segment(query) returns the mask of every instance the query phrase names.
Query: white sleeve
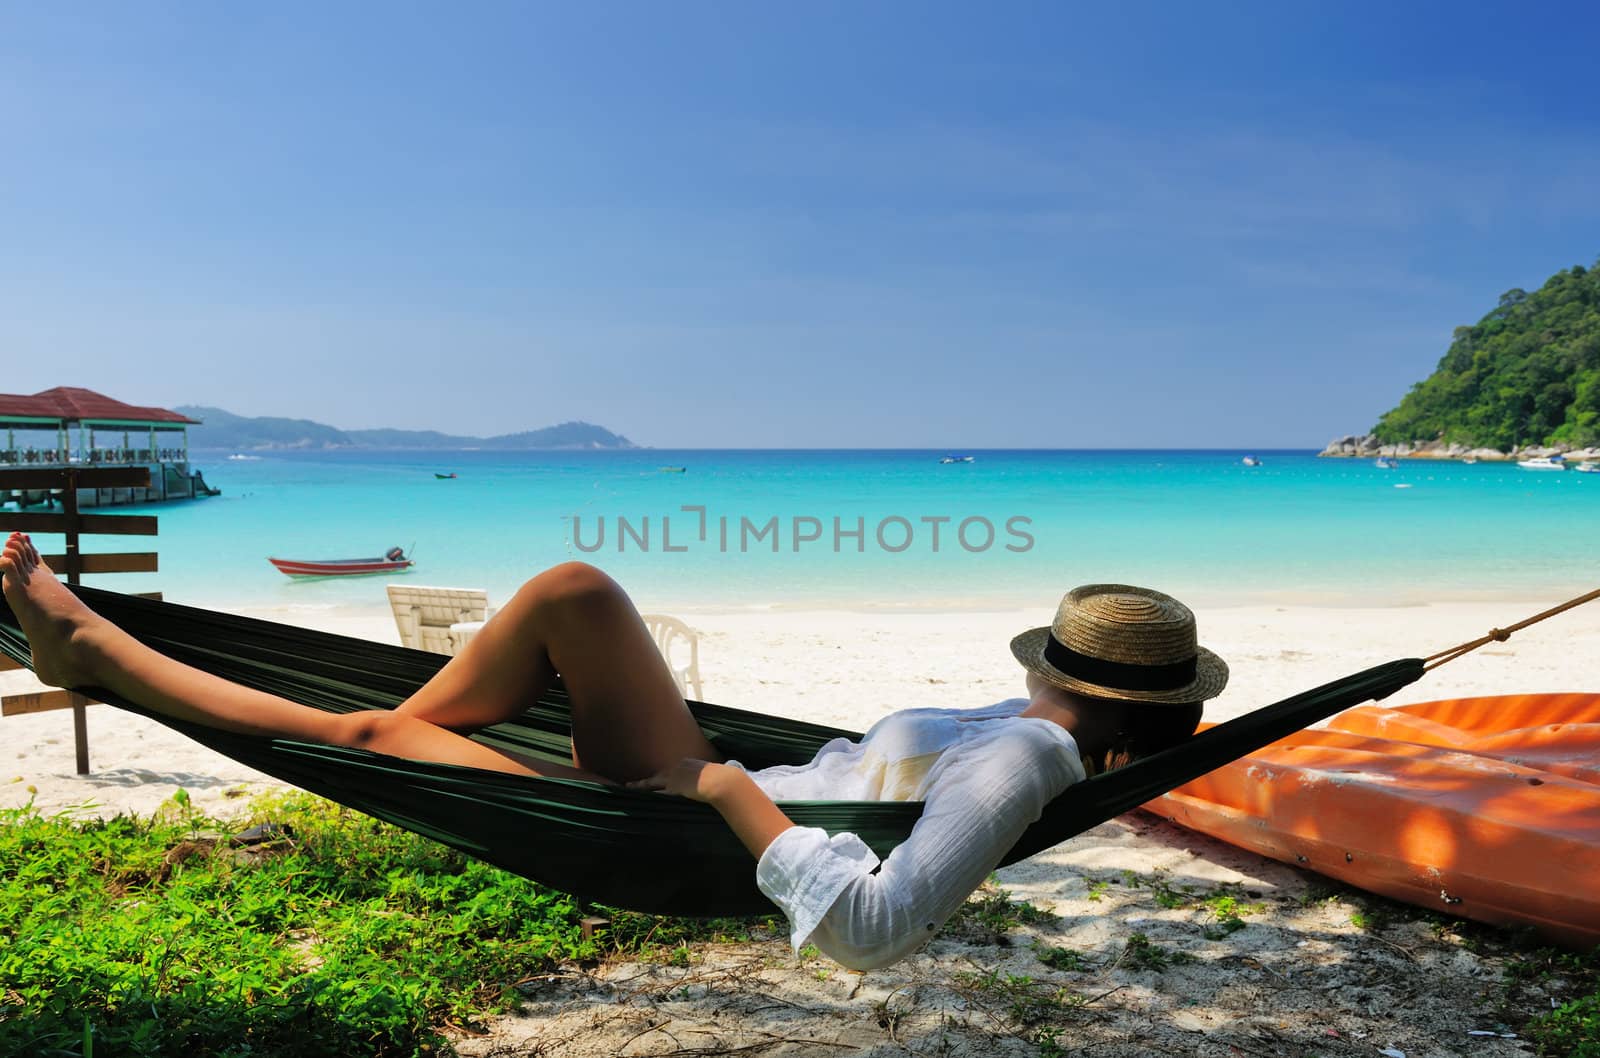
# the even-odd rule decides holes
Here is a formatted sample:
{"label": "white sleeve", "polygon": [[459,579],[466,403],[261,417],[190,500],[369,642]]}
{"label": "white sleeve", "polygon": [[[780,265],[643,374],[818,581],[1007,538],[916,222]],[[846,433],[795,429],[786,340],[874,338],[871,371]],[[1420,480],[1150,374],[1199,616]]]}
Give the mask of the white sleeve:
{"label": "white sleeve", "polygon": [[790,828],[771,844],[758,865],[758,885],[790,918],[795,949],[808,941],[841,964],[857,970],[890,965],[927,941],[979,886],[1054,795],[1085,776],[1071,741],[1022,728],[1010,730],[970,751],[953,751],[940,761],[922,812],[909,837],[882,862],[854,834],[828,835],[814,828]]}
{"label": "white sleeve", "polygon": [[841,893],[858,878],[878,869],[880,861],[865,842],[853,833],[842,833],[831,837],[821,828],[793,826],[782,832],[766,849],[757,864],[757,887],[785,912],[791,924],[791,944],[796,951],[803,946]]}

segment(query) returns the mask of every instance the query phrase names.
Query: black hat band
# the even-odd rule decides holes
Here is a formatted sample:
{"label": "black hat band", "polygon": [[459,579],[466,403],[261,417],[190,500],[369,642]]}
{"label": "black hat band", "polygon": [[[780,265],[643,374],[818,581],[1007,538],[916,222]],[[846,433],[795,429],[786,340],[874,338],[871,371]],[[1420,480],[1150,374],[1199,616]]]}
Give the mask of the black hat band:
{"label": "black hat band", "polygon": [[1197,674],[1198,655],[1180,661],[1161,664],[1145,664],[1110,661],[1081,653],[1059,642],[1052,633],[1047,638],[1042,652],[1043,658],[1062,674],[1089,683],[1120,690],[1141,691],[1161,691],[1177,689],[1193,683]]}

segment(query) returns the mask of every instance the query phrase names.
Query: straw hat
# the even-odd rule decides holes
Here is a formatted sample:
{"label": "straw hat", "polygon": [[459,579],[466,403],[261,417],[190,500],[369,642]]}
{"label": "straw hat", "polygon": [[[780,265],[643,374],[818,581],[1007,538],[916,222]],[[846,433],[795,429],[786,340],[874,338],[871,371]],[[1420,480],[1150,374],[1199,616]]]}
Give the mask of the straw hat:
{"label": "straw hat", "polygon": [[1229,674],[1225,661],[1197,643],[1196,621],[1191,609],[1172,597],[1150,589],[1117,584],[1098,584],[1076,587],[1063,598],[1052,626],[1029,630],[1012,639],[1012,652],[1023,666],[1051,684],[1092,697],[1154,703],[1183,704],[1211,699],[1223,690]]}

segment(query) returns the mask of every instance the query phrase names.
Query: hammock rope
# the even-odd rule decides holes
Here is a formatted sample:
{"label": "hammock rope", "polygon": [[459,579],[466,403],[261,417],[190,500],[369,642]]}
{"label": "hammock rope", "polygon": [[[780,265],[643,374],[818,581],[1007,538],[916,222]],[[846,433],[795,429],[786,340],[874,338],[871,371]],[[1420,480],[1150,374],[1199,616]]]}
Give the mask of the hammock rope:
{"label": "hammock rope", "polygon": [[[750,856],[713,808],[697,802],[581,781],[525,776],[392,757],[358,749],[231,733],[163,716],[96,687],[84,693],[162,723],[243,764],[557,889],[599,902],[655,913],[699,916],[771,913],[772,906],[756,887]],[[175,659],[236,682],[330,712],[395,708],[450,660],[442,655],[84,587],[73,589],[88,605],[147,645]],[[1423,676],[1426,663],[1413,657],[1382,664],[1216,725],[1174,748],[1074,785],[1050,804],[1004,859],[1008,864],[1043,850],[1345,708],[1388,696]],[[823,744],[836,737],[859,738],[856,732],[691,700],[689,707],[714,746],[751,767],[808,762]],[[919,802],[802,801],[781,804],[795,824],[856,833],[882,858],[908,836],[922,809]],[[563,763],[570,760],[570,702],[558,680],[520,718],[479,731],[474,738],[518,753]],[[0,652],[31,666],[27,642],[9,609],[0,602]],[[1507,633],[1597,596],[1598,592],[1511,627]]]}
{"label": "hammock rope", "polygon": [[1491,642],[1506,642],[1513,633],[1569,610],[1600,598],[1600,589],[1595,589],[1516,623],[1503,629],[1494,627],[1485,635],[1439,652],[1424,658],[1425,671],[1429,671],[1458,658]]}

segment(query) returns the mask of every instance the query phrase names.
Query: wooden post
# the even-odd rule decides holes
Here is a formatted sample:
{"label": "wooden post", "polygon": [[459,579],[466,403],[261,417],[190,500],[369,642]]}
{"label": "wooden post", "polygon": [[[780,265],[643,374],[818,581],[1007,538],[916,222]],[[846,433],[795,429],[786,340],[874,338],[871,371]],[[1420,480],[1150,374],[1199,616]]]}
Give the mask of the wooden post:
{"label": "wooden post", "polygon": [[62,496],[66,563],[64,571],[68,585],[79,586],[82,567],[80,548],[77,486],[78,472],[69,468],[63,473],[66,486]]}
{"label": "wooden post", "polygon": [[[65,537],[64,554],[43,556],[49,564],[62,570],[69,585],[78,585],[84,572],[154,571],[158,566],[154,552],[82,555],[80,537],[83,532],[128,535],[156,535],[157,519],[150,516],[125,516],[81,515],[78,502],[78,487],[149,486],[149,468],[82,468],[69,466],[57,469],[0,471],[0,488],[63,488],[61,514],[21,512],[8,516],[12,528],[40,532],[59,532]],[[93,701],[71,692],[47,692],[43,694],[10,696],[0,701],[0,714],[72,708],[77,774],[89,773],[86,708]]]}
{"label": "wooden post", "polygon": [[[62,498],[66,560],[65,572],[68,584],[76,586],[81,582],[82,558],[80,544],[80,526],[77,489],[78,473],[69,468],[65,473],[66,488]],[[79,775],[89,774],[88,739],[85,702],[81,696],[73,695],[72,707],[76,770]]]}
{"label": "wooden post", "polygon": [[86,709],[87,701],[80,695],[74,695],[72,705],[76,774],[86,776],[89,772],[88,738],[86,718]]}

